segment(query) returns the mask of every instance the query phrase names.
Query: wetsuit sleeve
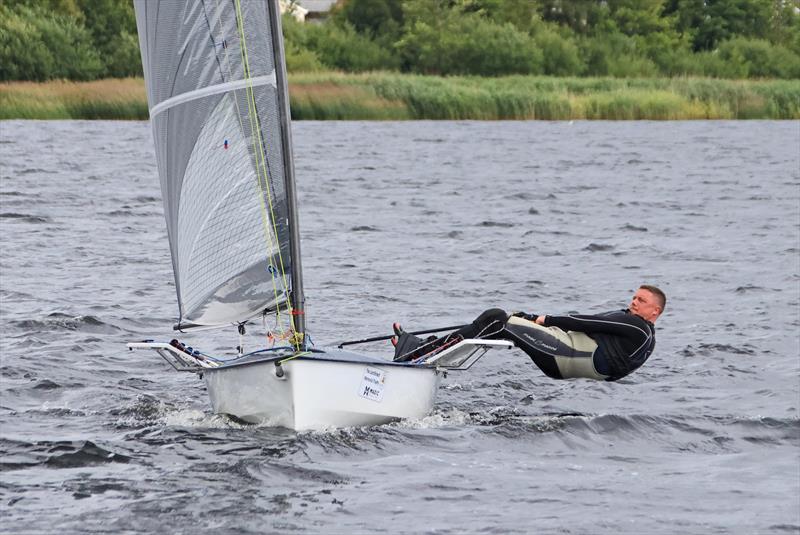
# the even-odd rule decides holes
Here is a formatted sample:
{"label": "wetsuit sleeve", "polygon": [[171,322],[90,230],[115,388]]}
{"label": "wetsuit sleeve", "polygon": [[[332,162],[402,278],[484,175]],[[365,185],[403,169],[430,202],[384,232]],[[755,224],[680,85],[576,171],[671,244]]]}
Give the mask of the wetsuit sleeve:
{"label": "wetsuit sleeve", "polygon": [[622,314],[616,315],[579,315],[557,316],[546,316],[544,325],[548,327],[553,326],[566,330],[583,332],[587,334],[599,333],[608,334],[625,337],[629,337],[644,334],[642,328],[634,324],[629,315]]}

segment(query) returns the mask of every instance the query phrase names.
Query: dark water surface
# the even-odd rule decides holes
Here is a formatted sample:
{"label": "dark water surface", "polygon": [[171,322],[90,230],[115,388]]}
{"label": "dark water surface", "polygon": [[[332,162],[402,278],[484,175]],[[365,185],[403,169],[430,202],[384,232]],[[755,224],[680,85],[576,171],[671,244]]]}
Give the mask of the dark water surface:
{"label": "dark water surface", "polygon": [[[800,122],[405,122],[401,123],[303,122],[294,125],[310,332],[317,345],[386,332],[394,319],[413,329],[468,321],[489,305],[538,313],[595,312],[624,306],[641,281],[662,285],[671,300],[658,325],[658,348],[643,369],[619,383],[549,380],[518,350],[492,352],[469,371],[446,378],[435,411],[424,419],[368,428],[306,433],[244,425],[211,414],[204,386],[192,375],[175,373],[154,354],[127,352],[125,342],[149,337],[169,339],[177,310],[149,125],[125,122],[0,122],[1,206],[0,531],[11,533],[799,533],[800,522]],[[234,332],[204,332],[187,339],[212,352],[232,349],[239,342]],[[388,343],[365,348],[390,356]]]}

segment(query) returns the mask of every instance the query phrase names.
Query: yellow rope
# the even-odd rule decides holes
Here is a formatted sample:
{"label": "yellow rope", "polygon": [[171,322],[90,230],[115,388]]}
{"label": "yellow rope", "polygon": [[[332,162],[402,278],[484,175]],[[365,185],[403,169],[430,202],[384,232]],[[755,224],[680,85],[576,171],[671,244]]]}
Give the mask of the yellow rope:
{"label": "yellow rope", "polygon": [[300,351],[302,352],[298,352],[291,356],[281,360],[277,362],[280,366],[281,365],[286,362],[294,359],[299,357],[311,355],[311,352],[307,351]]}
{"label": "yellow rope", "polygon": [[[260,183],[257,168],[257,177],[256,186],[260,204],[261,205],[262,221],[269,251],[276,247],[272,240],[272,236],[269,232],[268,218],[263,197],[263,190]],[[220,29],[220,41],[222,42],[225,53],[225,63],[227,70],[229,79],[232,80],[233,76],[227,42]],[[257,158],[259,153],[255,144],[255,137],[253,134],[253,114],[250,108],[250,101],[248,98],[248,118],[250,119],[251,135],[254,141],[253,151]],[[242,132],[244,131],[238,99],[233,96],[233,102],[237,112],[237,119]],[[274,277],[272,277],[273,292],[276,303],[278,302],[278,289]],[[240,36],[243,36],[243,31],[240,25],[241,17],[236,18],[237,28],[240,32]],[[277,326],[283,335],[283,328],[280,324],[279,311],[278,309]],[[217,0],[216,7],[219,13],[222,9]],[[218,17],[218,26],[221,22],[222,18]],[[249,75],[249,70],[244,73]]]}
{"label": "yellow rope", "polygon": [[[256,166],[257,184],[262,212],[262,220],[269,248],[268,253],[276,246],[272,241],[272,236],[269,230],[269,223],[271,218],[274,228],[274,214],[272,208],[272,200],[264,160],[263,141],[260,135],[260,125],[258,116],[255,111],[254,93],[250,73],[240,0],[236,0],[235,4],[236,10],[236,21],[240,39],[240,50],[245,80],[249,83],[246,87],[248,110],[248,117],[250,124],[253,152],[256,159]],[[277,303],[279,297],[277,286],[272,276],[274,296]],[[270,214],[267,213],[264,197],[265,188],[269,204]],[[280,307],[277,307],[276,313],[280,321]],[[262,172],[264,176],[264,183],[262,187]],[[276,247],[280,252],[280,242]]]}
{"label": "yellow rope", "polygon": [[[253,138],[253,149],[256,156],[256,162],[258,182],[261,193],[262,219],[266,228],[265,232],[269,235],[267,219],[272,223],[272,228],[276,237],[278,236],[276,218],[273,207],[273,203],[265,161],[264,148],[259,119],[255,109],[255,100],[250,71],[240,0],[236,0],[235,4],[237,15],[237,28],[239,32],[241,45],[240,49],[242,57],[245,79],[249,82],[246,87],[248,103],[248,115],[251,125],[251,134]],[[296,333],[294,319],[292,314],[293,308],[288,290],[288,283],[285,267],[279,242],[277,247],[280,273],[284,288],[287,292],[287,305],[289,313],[289,321],[291,329],[295,334],[292,341],[298,351],[302,340],[302,333]],[[266,191],[269,209],[269,216],[267,216],[263,198]],[[280,325],[280,306],[277,306],[276,312]],[[278,297],[273,276],[273,285],[277,303]],[[272,245],[270,236],[270,247]]]}
{"label": "yellow rope", "polygon": [[[272,240],[272,236],[269,232],[269,225],[267,222],[267,213],[264,205],[263,190],[257,174],[255,185],[261,207],[261,219],[264,226],[264,232],[269,250],[272,250],[275,246]],[[219,36],[225,52],[225,66],[228,71],[228,79],[233,81],[233,75],[227,41],[220,25],[223,17],[217,17],[218,22]],[[242,122],[242,115],[239,105],[239,101],[233,96],[233,104],[236,108],[236,119],[239,123],[239,127],[244,133],[244,125]],[[276,310],[276,330],[280,331],[281,338],[289,339],[280,321],[280,310]],[[272,290],[276,304],[278,301],[278,287],[275,281],[275,277],[272,277]],[[248,108],[248,117],[250,121],[251,138],[256,139],[252,134],[253,126],[252,114]],[[219,4],[219,0],[216,1],[217,13],[221,13],[222,9]],[[254,142],[253,151],[256,155],[259,155]],[[268,339],[272,339],[272,333],[270,332]],[[237,20],[237,29],[239,29],[239,20]]]}

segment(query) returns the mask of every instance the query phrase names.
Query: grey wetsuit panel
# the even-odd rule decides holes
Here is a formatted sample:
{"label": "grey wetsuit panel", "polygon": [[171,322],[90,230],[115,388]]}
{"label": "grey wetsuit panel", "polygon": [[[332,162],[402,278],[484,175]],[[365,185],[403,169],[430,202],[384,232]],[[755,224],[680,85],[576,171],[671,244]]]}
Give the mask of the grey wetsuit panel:
{"label": "grey wetsuit panel", "polygon": [[513,316],[508,319],[506,328],[524,343],[530,346],[530,349],[550,356],[554,359],[561,376],[565,379],[572,378],[587,378],[599,380],[605,380],[608,376],[598,373],[594,366],[593,355],[597,345],[594,340],[584,333],[575,331],[565,331],[557,327],[545,327],[523,318]]}

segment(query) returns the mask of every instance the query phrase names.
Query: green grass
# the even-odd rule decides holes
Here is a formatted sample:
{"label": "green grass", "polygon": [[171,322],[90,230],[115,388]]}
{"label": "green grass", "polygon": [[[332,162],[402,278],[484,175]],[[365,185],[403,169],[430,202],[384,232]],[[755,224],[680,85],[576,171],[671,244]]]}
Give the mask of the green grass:
{"label": "green grass", "polygon": [[[763,119],[800,119],[800,80],[735,81],[703,78],[655,78],[637,79],[512,76],[496,78],[466,77],[442,77],[385,73],[351,74],[324,72],[320,73],[295,73],[290,75],[291,108],[293,119],[336,120],[474,119],[479,120],[570,120],[577,119],[624,120]],[[113,79],[82,83],[58,81],[39,84],[26,82],[0,84],[0,119],[146,119],[148,115],[143,81],[139,79]]]}
{"label": "green grass", "polygon": [[25,82],[13,82],[0,85],[0,119],[102,119],[125,120],[143,120],[149,117],[143,80],[130,78],[126,79],[111,79],[88,82],[55,81],[43,83]]}

